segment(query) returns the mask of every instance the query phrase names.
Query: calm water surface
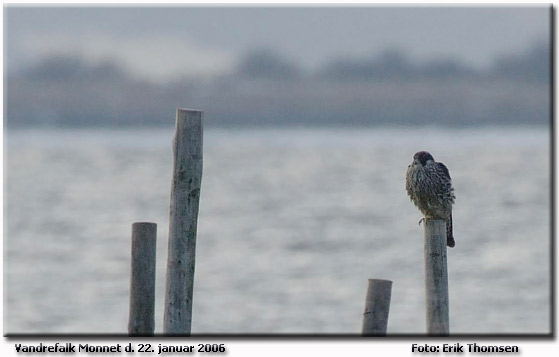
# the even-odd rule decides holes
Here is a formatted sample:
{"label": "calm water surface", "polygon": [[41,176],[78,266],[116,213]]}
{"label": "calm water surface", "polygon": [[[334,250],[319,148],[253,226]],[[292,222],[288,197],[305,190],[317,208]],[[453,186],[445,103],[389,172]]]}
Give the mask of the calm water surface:
{"label": "calm water surface", "polygon": [[[407,166],[416,150],[427,150],[450,168],[457,197],[454,213],[456,248],[449,250],[450,328],[452,333],[549,333],[550,325],[550,153],[547,129],[433,130],[362,129],[358,130],[206,130],[204,141],[204,171],[200,210],[192,333],[360,333],[368,277],[394,280],[388,330],[392,333],[424,333],[423,249],[421,215],[406,196],[404,178]],[[171,165],[171,130],[145,130],[131,131],[7,131],[5,139],[4,238],[5,266],[4,333],[127,333],[131,223],[137,221],[158,222],[156,314],[156,333],[162,330]]]}

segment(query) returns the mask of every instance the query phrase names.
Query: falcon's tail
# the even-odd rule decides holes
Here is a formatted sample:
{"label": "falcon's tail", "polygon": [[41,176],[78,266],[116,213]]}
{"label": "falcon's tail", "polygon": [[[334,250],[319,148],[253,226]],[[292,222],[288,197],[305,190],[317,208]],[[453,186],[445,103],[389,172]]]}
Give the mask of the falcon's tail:
{"label": "falcon's tail", "polygon": [[447,221],[447,246],[452,247],[456,246],[455,245],[455,241],[453,235],[452,212]]}

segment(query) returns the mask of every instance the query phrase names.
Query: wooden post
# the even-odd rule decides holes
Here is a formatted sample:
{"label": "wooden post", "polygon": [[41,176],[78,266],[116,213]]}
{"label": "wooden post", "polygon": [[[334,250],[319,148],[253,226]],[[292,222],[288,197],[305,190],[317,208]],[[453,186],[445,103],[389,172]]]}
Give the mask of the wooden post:
{"label": "wooden post", "polygon": [[192,305],[197,227],[202,171],[202,160],[203,128],[202,124],[203,112],[194,110],[179,109],[177,112],[175,134],[173,145],[174,160],[170,202],[170,214],[168,252],[164,319],[164,334],[171,335],[190,335],[191,331]]}
{"label": "wooden post", "polygon": [[154,334],[155,280],[156,240],[157,231],[157,227],[156,223],[140,222],[132,223],[131,265],[130,299],[128,333],[132,335],[150,336]]}
{"label": "wooden post", "polygon": [[425,220],[424,243],[425,273],[426,318],[427,335],[449,336],[449,307],[448,286],[446,224],[444,220],[436,219]]}
{"label": "wooden post", "polygon": [[368,286],[366,298],[365,310],[363,315],[362,334],[364,336],[384,336],[386,335],[391,296],[392,282],[393,281],[380,279],[368,279]]}

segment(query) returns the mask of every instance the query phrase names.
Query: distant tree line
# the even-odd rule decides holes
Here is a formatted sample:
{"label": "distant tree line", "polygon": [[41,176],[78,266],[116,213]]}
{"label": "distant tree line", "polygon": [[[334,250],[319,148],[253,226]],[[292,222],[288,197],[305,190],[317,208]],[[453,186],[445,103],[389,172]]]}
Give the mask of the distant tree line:
{"label": "distant tree line", "polygon": [[205,111],[207,126],[243,126],[324,125],[333,126],[356,125],[423,125],[462,126],[508,124],[548,124],[550,120],[551,54],[549,45],[540,43],[532,46],[522,53],[500,56],[488,69],[480,70],[454,59],[443,58],[422,63],[411,59],[402,51],[388,50],[376,57],[353,59],[337,59],[314,71],[304,71],[302,67],[271,50],[261,49],[248,53],[233,72],[213,78],[183,78],[159,84],[135,78],[127,73],[114,61],[91,65],[78,56],[54,56],[45,59],[23,72],[7,76],[5,80],[5,123],[8,127],[127,126],[169,126],[173,124],[175,108],[180,107],[195,107]]}

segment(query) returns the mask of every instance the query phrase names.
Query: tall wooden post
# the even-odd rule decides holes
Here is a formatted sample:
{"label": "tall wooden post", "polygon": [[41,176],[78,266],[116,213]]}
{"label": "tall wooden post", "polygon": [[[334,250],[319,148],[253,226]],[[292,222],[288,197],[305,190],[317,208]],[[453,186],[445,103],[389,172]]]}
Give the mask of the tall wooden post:
{"label": "tall wooden post", "polygon": [[140,222],[132,223],[131,265],[131,273],[129,315],[129,320],[128,329],[129,335],[142,336],[149,336],[154,334],[155,280],[156,241],[157,227],[156,223]]}
{"label": "tall wooden post", "polygon": [[424,243],[425,273],[426,321],[427,335],[435,335],[444,336],[449,334],[449,304],[447,263],[446,224],[444,220],[438,220],[431,219],[425,220]]}
{"label": "tall wooden post", "polygon": [[170,202],[170,212],[168,254],[164,318],[164,335],[190,335],[191,331],[193,287],[194,281],[196,240],[202,170],[203,125],[202,124],[203,112],[195,110],[179,109],[177,112],[175,134],[173,145],[174,160]]}
{"label": "tall wooden post", "polygon": [[364,336],[385,336],[387,331],[387,327],[390,304],[391,297],[392,281],[380,279],[368,279],[368,286],[365,309],[363,317],[362,334]]}

